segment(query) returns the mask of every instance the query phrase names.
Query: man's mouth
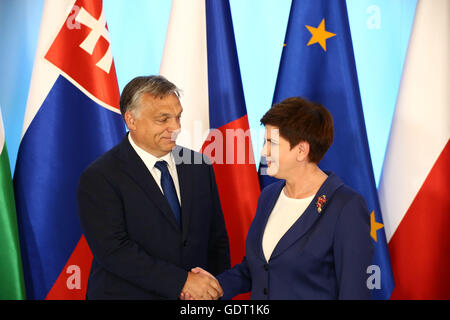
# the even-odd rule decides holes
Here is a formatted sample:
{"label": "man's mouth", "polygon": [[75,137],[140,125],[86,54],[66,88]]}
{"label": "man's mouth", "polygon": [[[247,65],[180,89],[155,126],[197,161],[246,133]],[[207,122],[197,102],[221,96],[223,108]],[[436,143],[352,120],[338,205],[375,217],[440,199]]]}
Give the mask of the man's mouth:
{"label": "man's mouth", "polygon": [[175,142],[176,136],[174,140],[172,137],[162,137],[161,139],[165,140],[163,141],[171,142]]}

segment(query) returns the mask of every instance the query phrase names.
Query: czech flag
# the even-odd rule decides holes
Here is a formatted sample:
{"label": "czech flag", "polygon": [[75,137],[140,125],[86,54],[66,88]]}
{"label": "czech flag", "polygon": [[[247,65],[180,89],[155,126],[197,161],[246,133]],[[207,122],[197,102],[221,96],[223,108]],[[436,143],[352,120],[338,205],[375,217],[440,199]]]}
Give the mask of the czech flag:
{"label": "czech flag", "polygon": [[119,92],[108,31],[101,0],[46,0],[43,14],[38,46],[29,94],[14,180],[27,299],[84,299],[92,256],[82,233],[77,214],[76,189],[81,172],[95,159],[118,143],[126,131],[119,110]]}
{"label": "czech flag", "polygon": [[232,265],[241,262],[245,254],[245,242],[248,229],[255,213],[260,190],[250,134],[234,35],[229,1],[201,0],[188,1],[182,0],[173,0],[163,59],[160,72],[184,91],[181,100],[183,108],[181,123],[181,130],[177,143],[203,153],[209,157],[213,164],[220,198],[230,242]]}

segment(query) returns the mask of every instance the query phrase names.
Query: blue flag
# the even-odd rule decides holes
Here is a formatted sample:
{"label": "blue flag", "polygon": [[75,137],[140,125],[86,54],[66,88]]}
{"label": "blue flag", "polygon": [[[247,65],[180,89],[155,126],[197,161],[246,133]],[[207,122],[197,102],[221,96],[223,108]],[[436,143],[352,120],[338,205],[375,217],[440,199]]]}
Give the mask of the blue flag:
{"label": "blue flag", "polygon": [[[348,185],[364,196],[371,215],[371,234],[375,248],[373,267],[368,269],[368,276],[374,299],[389,299],[394,286],[393,277],[373,171],[365,125],[353,51],[345,0],[334,1],[324,0],[293,0],[284,45],[273,102],[274,104],[293,96],[300,96],[322,104],[331,112],[334,120],[335,135],[333,144],[319,165],[324,170],[333,171]],[[275,179],[262,174],[260,178],[262,188]]]}

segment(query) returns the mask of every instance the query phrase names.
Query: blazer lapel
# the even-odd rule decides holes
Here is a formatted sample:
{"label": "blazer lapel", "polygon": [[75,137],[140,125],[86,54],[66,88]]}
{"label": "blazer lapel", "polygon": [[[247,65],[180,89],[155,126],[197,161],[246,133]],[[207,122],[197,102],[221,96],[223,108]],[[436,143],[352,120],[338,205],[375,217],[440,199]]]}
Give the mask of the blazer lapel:
{"label": "blazer lapel", "polygon": [[265,203],[262,207],[263,213],[261,221],[261,227],[258,234],[257,241],[258,254],[263,260],[267,262],[263,251],[262,242],[265,229],[270,215],[277,201],[281,191],[285,185],[285,181],[283,180],[279,182],[279,184],[274,190],[272,194],[268,197]]}
{"label": "blazer lapel", "polygon": [[[333,194],[343,183],[335,174],[327,171],[328,177],[318,191],[305,211],[300,217],[282,237],[274,249],[270,259],[276,257],[288,248],[295,242],[301,238],[316,222],[322,215],[326,214],[327,205]],[[326,201],[322,203],[320,213],[317,207],[318,198],[323,196]]]}
{"label": "blazer lapel", "polygon": [[142,188],[147,195],[164,215],[175,229],[180,230],[180,227],[171,209],[167,200],[162,193],[160,189],[150,173],[144,163],[132,147],[128,140],[128,134],[122,141],[119,148],[118,157],[122,159],[123,161],[122,169]]}

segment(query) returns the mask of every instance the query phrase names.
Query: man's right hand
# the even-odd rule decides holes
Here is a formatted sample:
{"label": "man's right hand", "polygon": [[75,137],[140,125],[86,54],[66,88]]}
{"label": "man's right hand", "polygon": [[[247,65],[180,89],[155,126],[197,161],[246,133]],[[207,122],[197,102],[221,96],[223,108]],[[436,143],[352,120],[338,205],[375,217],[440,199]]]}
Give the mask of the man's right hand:
{"label": "man's right hand", "polygon": [[196,300],[214,300],[218,299],[223,296],[223,292],[221,287],[217,280],[213,277],[207,275],[203,273],[199,273],[189,272],[186,282],[182,290],[182,296],[187,294],[187,296]]}

